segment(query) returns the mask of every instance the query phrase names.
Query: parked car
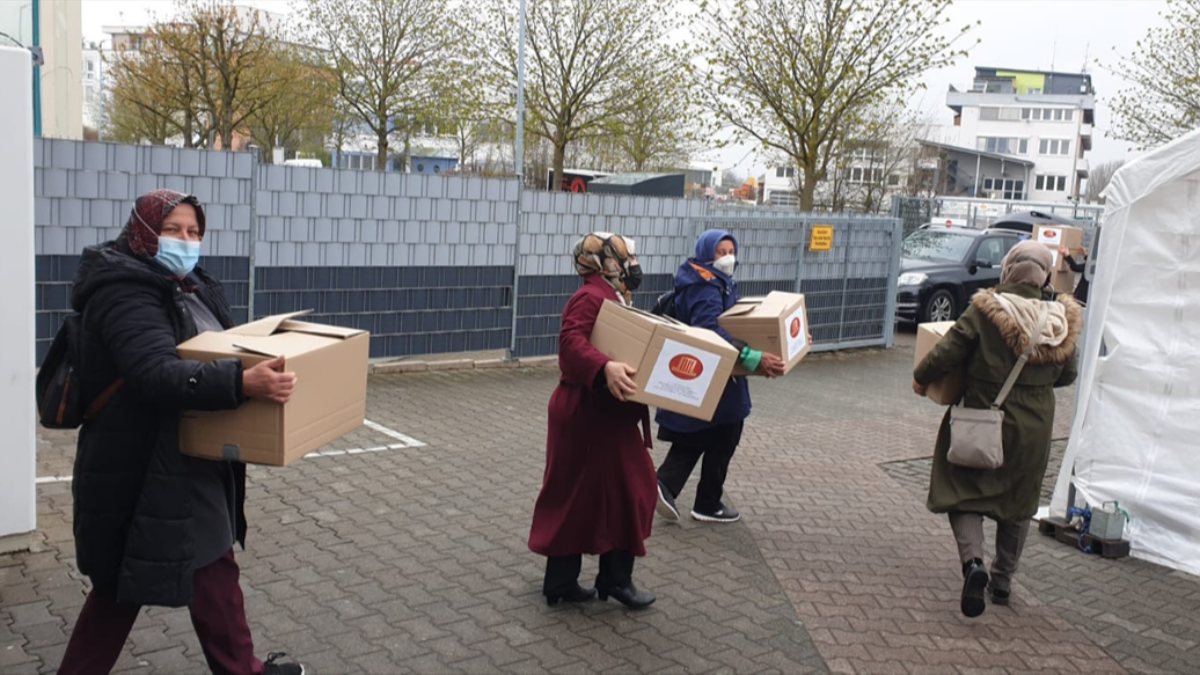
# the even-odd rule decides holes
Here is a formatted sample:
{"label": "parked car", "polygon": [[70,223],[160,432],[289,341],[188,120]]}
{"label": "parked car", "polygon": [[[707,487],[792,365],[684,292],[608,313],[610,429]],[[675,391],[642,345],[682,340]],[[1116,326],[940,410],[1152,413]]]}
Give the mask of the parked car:
{"label": "parked car", "polygon": [[1080,222],[1051,213],[1036,211],[1028,211],[1026,212],[1014,212],[1005,214],[997,219],[990,225],[988,229],[1004,229],[1018,231],[1028,234],[1032,234],[1035,225],[1064,225],[1077,227],[1081,226]]}
{"label": "parked car", "polygon": [[995,227],[982,230],[951,226],[919,228],[903,240],[901,265],[897,288],[896,317],[903,321],[917,323],[955,320],[966,307],[970,297],[978,290],[996,285],[999,281],[1001,260],[1011,247],[1030,235],[1017,231]]}

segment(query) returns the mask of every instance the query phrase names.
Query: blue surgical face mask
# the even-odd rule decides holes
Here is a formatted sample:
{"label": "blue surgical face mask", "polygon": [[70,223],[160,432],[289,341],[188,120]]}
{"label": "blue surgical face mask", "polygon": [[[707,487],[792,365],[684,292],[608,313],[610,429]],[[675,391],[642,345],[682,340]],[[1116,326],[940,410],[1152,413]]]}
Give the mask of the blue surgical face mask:
{"label": "blue surgical face mask", "polygon": [[160,236],[158,240],[158,249],[154,259],[172,272],[177,277],[182,278],[188,275],[197,265],[200,255],[201,242],[193,242],[167,237]]}

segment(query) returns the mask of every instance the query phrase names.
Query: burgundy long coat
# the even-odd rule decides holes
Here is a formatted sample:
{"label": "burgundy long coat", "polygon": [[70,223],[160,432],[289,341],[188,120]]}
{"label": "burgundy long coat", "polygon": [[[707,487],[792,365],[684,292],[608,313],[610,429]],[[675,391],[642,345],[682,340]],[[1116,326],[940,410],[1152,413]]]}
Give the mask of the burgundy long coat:
{"label": "burgundy long coat", "polygon": [[650,535],[657,495],[656,471],[649,453],[649,414],[646,405],[618,402],[606,389],[602,371],[609,359],[590,344],[589,338],[604,299],[619,301],[616,292],[600,275],[589,275],[564,308],[559,343],[560,382],[549,401],[546,463],[542,489],[535,505],[529,543],[530,550],[548,556],[603,553],[621,549],[642,557],[645,553],[644,540]]}

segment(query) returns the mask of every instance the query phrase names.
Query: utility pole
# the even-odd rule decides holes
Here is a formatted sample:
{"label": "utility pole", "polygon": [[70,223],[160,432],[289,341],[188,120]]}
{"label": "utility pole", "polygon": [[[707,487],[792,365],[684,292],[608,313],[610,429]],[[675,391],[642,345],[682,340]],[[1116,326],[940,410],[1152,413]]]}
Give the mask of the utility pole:
{"label": "utility pole", "polygon": [[521,237],[522,203],[524,176],[524,134],[525,102],[524,98],[525,80],[526,5],[526,0],[519,1],[516,112],[516,123],[514,145],[514,170],[517,182],[516,191],[516,214],[512,290],[512,317],[510,343],[508,354],[509,359],[516,358],[518,331],[519,282],[521,269]]}

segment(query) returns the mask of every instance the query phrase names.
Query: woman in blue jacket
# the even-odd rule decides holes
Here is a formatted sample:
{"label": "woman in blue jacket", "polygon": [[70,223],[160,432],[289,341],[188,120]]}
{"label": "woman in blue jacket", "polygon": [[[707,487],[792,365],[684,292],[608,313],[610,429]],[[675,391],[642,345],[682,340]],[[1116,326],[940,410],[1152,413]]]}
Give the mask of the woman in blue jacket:
{"label": "woman in blue jacket", "polygon": [[[736,509],[722,502],[723,488],[729,464],[741,438],[744,420],[750,414],[751,404],[746,377],[730,378],[711,423],[660,409],[656,417],[659,428],[659,439],[673,443],[669,453],[657,471],[659,498],[657,509],[660,515],[670,520],[678,520],[680,514],[674,502],[698,461],[703,460],[692,516],[696,520],[711,522],[735,522],[741,517]],[[784,363],[778,356],[751,349],[718,326],[718,316],[738,301],[738,294],[733,275],[736,268],[737,239],[725,230],[706,230],[697,240],[694,257],[681,264],[675,276],[674,316],[691,325],[714,330],[740,350],[739,362],[746,370],[774,377],[783,374]]]}

